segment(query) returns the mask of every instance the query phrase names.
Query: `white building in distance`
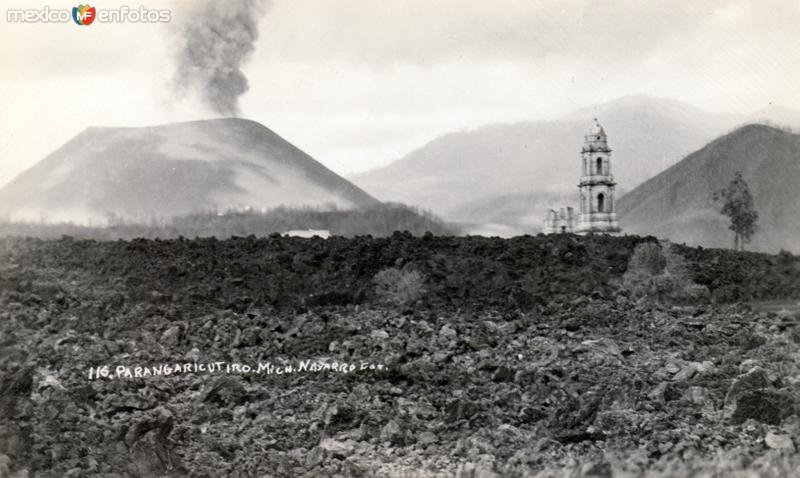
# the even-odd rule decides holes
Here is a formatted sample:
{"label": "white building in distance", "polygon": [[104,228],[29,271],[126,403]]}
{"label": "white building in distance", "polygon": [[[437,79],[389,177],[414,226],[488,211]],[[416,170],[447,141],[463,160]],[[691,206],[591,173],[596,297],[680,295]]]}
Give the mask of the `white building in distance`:
{"label": "white building in distance", "polygon": [[558,211],[551,209],[548,213],[545,221],[544,234],[560,233],[576,233],[580,234],[595,233],[615,234],[621,232],[616,216],[614,192],[616,184],[611,171],[611,150],[608,146],[607,135],[595,117],[593,126],[584,137],[584,144],[581,151],[582,167],[582,175],[578,185],[580,196],[580,212],[576,217],[572,207],[562,208]]}

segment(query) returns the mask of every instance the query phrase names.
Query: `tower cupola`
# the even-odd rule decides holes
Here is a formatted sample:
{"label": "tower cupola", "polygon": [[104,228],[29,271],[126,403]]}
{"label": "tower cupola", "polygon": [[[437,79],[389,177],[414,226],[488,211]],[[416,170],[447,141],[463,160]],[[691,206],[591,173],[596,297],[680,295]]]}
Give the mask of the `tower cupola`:
{"label": "tower cupola", "polygon": [[605,131],[596,118],[595,118],[592,126],[588,132],[584,137],[584,141],[583,152],[599,151],[606,152],[610,152],[607,143],[607,136]]}

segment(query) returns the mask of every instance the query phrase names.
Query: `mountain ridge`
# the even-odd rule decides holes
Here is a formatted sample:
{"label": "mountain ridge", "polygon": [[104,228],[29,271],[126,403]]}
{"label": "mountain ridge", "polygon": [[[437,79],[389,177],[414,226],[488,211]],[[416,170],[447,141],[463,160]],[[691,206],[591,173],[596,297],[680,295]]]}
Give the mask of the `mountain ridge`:
{"label": "mountain ridge", "polygon": [[[608,102],[577,109],[557,120],[486,124],[476,128],[442,134],[388,165],[347,176],[367,191],[384,200],[393,200],[426,208],[449,220],[465,223],[496,223],[511,226],[517,233],[534,233],[540,231],[532,219],[536,212],[543,218],[547,210],[523,211],[525,204],[577,205],[556,203],[564,197],[577,196],[576,181],[580,174],[580,146],[593,118],[598,117],[609,135],[618,198],[678,162],[715,138],[730,132],[749,121],[771,121],[767,118],[778,114],[795,127],[800,126],[800,113],[786,108],[773,107],[748,115],[708,112],[678,100],[641,95],[629,95]],[[511,197],[517,204],[506,206],[494,216],[486,210],[505,197]],[[519,210],[519,217],[509,218],[511,209]]]}
{"label": "mountain ridge", "polygon": [[[487,124],[474,129],[448,133],[433,139],[426,144],[384,167],[347,176],[363,188],[383,200],[393,200],[424,207],[452,220],[472,220],[458,213],[464,204],[501,195],[531,192],[551,192],[557,196],[572,191],[580,174],[580,150],[585,132],[590,126],[592,117],[598,117],[608,134],[617,171],[625,171],[617,175],[621,190],[631,189],[705,143],[709,139],[733,126],[734,122],[729,116],[709,113],[697,114],[698,108],[675,101],[642,96],[631,96],[602,104],[577,110],[558,120]],[[691,113],[676,114],[677,105],[684,105]],[[693,119],[693,124],[686,124],[686,118]]]}
{"label": "mountain ridge", "polygon": [[800,250],[800,220],[793,208],[800,203],[800,193],[795,186],[800,183],[800,135],[766,125],[753,124],[741,127],[712,141],[655,177],[645,182],[618,200],[618,211],[620,223],[626,232],[638,234],[646,233],[680,242],[708,247],[732,247],[733,233],[728,229],[729,219],[719,213],[721,206],[712,200],[713,193],[725,187],[737,171],[741,171],[750,188],[759,217],[758,230],[749,247],[758,251]]}

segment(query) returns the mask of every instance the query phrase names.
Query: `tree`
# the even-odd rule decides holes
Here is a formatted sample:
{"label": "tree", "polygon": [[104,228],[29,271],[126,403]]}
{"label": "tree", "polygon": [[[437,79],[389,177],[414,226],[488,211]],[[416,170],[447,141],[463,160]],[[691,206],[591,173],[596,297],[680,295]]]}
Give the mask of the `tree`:
{"label": "tree", "polygon": [[721,213],[729,217],[731,221],[729,228],[734,232],[734,250],[744,250],[744,244],[749,243],[757,228],[756,223],[758,215],[754,208],[753,199],[746,182],[743,178],[741,172],[736,172],[733,179],[727,187],[715,193],[714,198],[715,201],[724,200]]}

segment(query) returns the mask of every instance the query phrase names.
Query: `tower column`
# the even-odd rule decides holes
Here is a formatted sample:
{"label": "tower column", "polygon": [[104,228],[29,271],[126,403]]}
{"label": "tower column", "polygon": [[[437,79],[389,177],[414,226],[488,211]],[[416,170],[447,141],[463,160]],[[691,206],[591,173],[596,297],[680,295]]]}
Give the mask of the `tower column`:
{"label": "tower column", "polygon": [[595,118],[594,124],[584,138],[584,145],[582,149],[582,158],[584,174],[579,185],[581,201],[581,208],[577,233],[616,233],[620,231],[616,218],[614,193],[615,185],[611,171],[611,150],[608,146],[606,133]]}

